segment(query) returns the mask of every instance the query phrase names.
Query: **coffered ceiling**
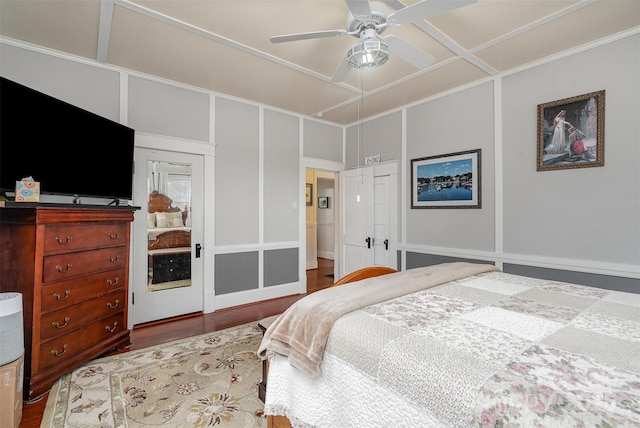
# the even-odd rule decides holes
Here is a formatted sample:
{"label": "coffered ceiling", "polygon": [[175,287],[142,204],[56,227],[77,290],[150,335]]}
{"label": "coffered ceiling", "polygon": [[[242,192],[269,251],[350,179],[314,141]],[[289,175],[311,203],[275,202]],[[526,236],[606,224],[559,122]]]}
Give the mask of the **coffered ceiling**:
{"label": "coffered ceiling", "polygon": [[[376,69],[361,71],[352,68],[343,82],[330,82],[334,71],[348,50],[358,39],[349,35],[272,44],[270,36],[346,28],[348,9],[345,0],[0,0],[0,34],[3,38],[33,44],[129,70],[160,77],[309,116],[313,116],[344,125],[465,85],[611,38],[637,31],[640,27],[640,0],[483,0],[415,23],[387,29],[384,35],[394,35],[433,55],[436,61],[426,69],[418,69],[401,59],[391,50],[389,62]],[[386,5],[391,12],[416,2],[387,0]]]}

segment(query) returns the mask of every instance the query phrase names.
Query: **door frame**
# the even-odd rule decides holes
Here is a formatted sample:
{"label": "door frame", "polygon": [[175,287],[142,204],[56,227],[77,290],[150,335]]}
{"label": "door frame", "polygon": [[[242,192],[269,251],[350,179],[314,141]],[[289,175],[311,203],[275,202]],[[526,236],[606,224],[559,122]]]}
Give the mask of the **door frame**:
{"label": "door frame", "polygon": [[[299,211],[299,234],[300,240],[299,263],[299,271],[300,285],[299,292],[302,294],[307,292],[307,278],[306,274],[307,264],[306,244],[307,246],[306,231],[306,207],[304,198],[306,182],[306,170],[316,170],[334,173],[336,175],[334,181],[334,196],[335,206],[334,213],[335,219],[334,234],[336,239],[334,239],[335,251],[338,247],[337,235],[338,226],[339,194],[338,173],[345,170],[344,163],[313,158],[303,157],[300,163],[299,182],[300,189],[299,193],[300,197],[299,202],[301,209]],[[334,272],[338,272],[336,271],[338,253],[334,253]]]}
{"label": "door frame", "polygon": [[[166,152],[173,152],[177,154],[198,155],[203,157],[203,217],[212,220],[214,213],[213,188],[205,183],[212,183],[215,176],[215,146],[207,143],[144,133],[136,132],[134,150],[142,149],[159,150]],[[203,299],[202,310],[204,314],[213,311],[215,295],[212,282],[203,279],[213,277],[213,251],[205,252],[206,248],[214,249],[214,229],[203,223],[202,232],[202,260],[203,267],[201,275],[203,282]],[[141,246],[146,247],[146,222],[137,215],[132,222],[130,260],[135,260],[136,251],[142,251]],[[129,277],[129,301],[132,302],[136,277],[134,263],[132,273]],[[135,305],[129,305],[128,322],[128,328],[133,329],[135,316]],[[146,205],[147,200],[139,201],[140,196],[134,194],[133,205]],[[146,174],[146,165],[134,165],[134,172],[139,171]],[[142,242],[136,235],[143,236]]]}

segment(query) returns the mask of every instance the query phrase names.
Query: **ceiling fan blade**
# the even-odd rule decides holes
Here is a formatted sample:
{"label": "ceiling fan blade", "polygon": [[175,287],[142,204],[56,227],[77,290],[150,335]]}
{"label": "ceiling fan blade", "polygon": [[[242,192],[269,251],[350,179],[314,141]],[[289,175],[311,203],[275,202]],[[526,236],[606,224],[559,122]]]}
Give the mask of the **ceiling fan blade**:
{"label": "ceiling fan blade", "polygon": [[270,39],[272,43],[278,43],[309,39],[322,38],[334,37],[341,36],[349,34],[346,30],[327,30],[325,31],[321,31],[304,33],[292,34],[288,35],[272,36]]}
{"label": "ceiling fan blade", "polygon": [[340,82],[344,80],[349,72],[351,67],[347,60],[346,55],[344,55],[341,61],[335,71],[331,79],[331,82]]}
{"label": "ceiling fan blade", "polygon": [[387,17],[387,24],[390,26],[399,26],[408,23],[416,22],[442,13],[472,4],[477,2],[477,0],[423,0],[398,10]]}
{"label": "ceiling fan blade", "polygon": [[389,44],[391,55],[396,55],[400,58],[419,69],[423,69],[435,62],[435,57],[407,42],[394,36],[388,36],[383,39]]}
{"label": "ceiling fan blade", "polygon": [[368,0],[346,0],[347,5],[351,13],[355,17],[367,17],[371,15],[371,8]]}

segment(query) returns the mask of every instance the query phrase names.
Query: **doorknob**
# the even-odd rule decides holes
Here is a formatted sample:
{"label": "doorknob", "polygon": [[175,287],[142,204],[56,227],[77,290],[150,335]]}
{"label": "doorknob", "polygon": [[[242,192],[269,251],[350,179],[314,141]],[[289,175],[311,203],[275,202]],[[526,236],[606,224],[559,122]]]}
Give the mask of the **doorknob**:
{"label": "doorknob", "polygon": [[372,238],[371,237],[367,237],[365,240],[366,243],[367,241],[367,248],[371,248],[372,240]]}
{"label": "doorknob", "polygon": [[384,240],[385,250],[388,250],[389,248],[389,240],[387,239]]}
{"label": "doorknob", "polygon": [[200,258],[201,256],[201,252],[202,248],[201,244],[197,243],[195,246],[195,252],[196,250],[195,256],[196,258]]}

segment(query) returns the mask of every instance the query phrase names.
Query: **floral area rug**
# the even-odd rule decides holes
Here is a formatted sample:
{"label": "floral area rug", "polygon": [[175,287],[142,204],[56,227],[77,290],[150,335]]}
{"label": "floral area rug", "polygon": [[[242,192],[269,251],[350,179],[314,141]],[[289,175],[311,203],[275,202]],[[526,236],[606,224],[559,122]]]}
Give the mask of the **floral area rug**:
{"label": "floral area rug", "polygon": [[95,360],[64,376],[51,388],[40,428],[89,427],[111,428],[164,427],[209,427],[236,428],[266,427],[266,420],[263,414],[263,405],[258,396],[258,385],[262,376],[262,362],[256,354],[263,334],[255,322],[236,327]]}

